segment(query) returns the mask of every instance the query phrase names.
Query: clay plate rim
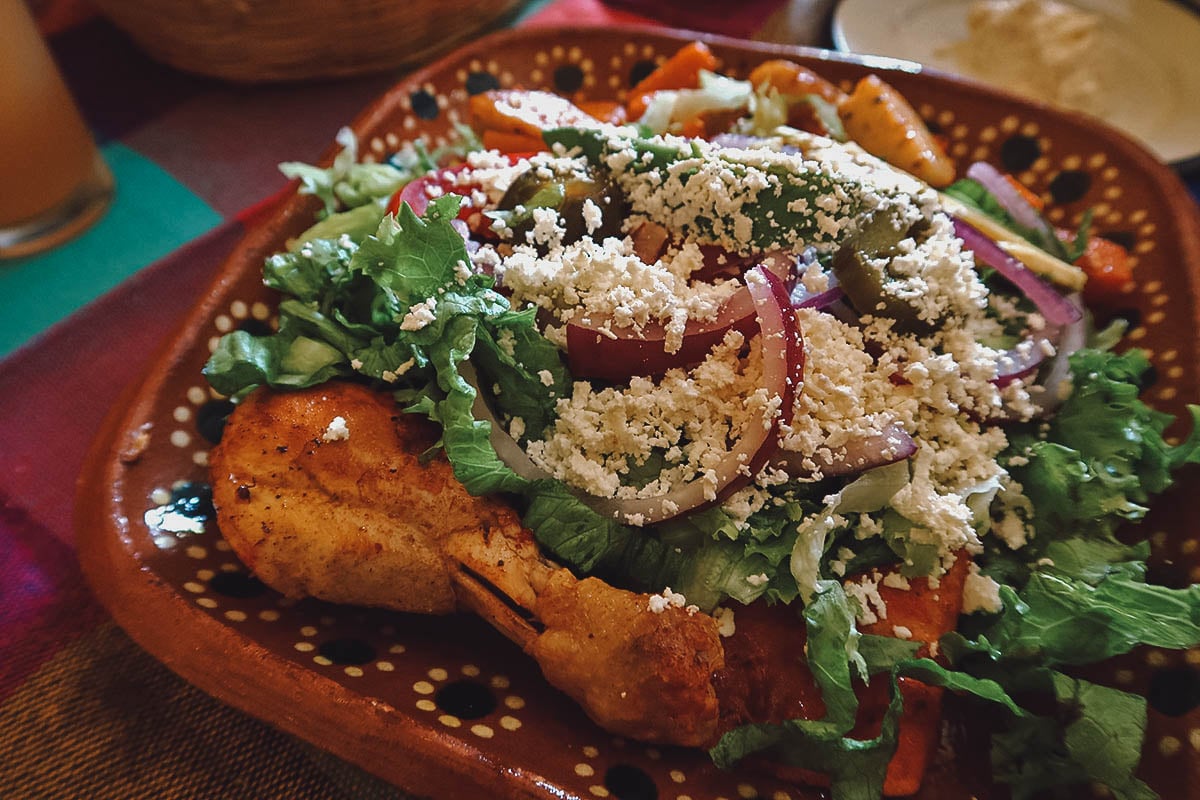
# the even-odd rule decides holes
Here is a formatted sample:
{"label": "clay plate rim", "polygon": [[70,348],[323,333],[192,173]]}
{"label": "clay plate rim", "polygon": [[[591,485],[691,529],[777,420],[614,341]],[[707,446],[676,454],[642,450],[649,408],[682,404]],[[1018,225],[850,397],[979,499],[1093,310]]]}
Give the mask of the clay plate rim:
{"label": "clay plate rim", "polygon": [[[200,344],[201,331],[241,277],[253,270],[288,237],[307,227],[317,203],[312,198],[290,197],[264,223],[247,234],[224,263],[207,292],[155,356],[143,381],[127,388],[94,440],[78,483],[75,523],[83,572],[102,604],[138,644],[190,683],[226,703],[281,728],[401,786],[450,798],[493,796],[543,798],[562,795],[522,768],[497,763],[483,750],[440,731],[417,725],[378,699],[362,695],[315,672],[281,658],[188,602],[134,555],[132,526],[143,524],[125,514],[124,476],[128,466],[122,457],[129,436],[146,419],[185,355]],[[1196,298],[1200,277],[1200,214],[1177,176],[1136,142],[1081,115],[1055,111],[989,88],[891,59],[861,58],[816,49],[749,42],[706,34],[636,26],[591,28],[592,33],[636,35],[673,43],[699,39],[750,57],[797,56],[919,75],[956,91],[1004,100],[1049,116],[1066,117],[1087,125],[1108,149],[1118,151],[1155,184],[1169,213],[1158,221],[1164,238],[1174,239],[1183,253],[1181,281],[1187,285],[1193,331],[1200,327]],[[359,115],[351,125],[362,141],[381,125],[399,99],[435,75],[468,59],[536,37],[578,37],[586,28],[508,30],[487,36],[408,76]],[[332,145],[323,158],[328,163],[337,147]]]}

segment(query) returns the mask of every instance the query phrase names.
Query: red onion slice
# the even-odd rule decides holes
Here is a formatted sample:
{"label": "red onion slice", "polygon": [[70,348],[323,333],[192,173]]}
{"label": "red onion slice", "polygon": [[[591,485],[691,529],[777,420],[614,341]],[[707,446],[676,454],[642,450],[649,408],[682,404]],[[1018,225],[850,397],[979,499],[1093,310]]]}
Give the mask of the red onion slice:
{"label": "red onion slice", "polygon": [[779,398],[781,404],[777,408],[773,405],[761,421],[750,422],[725,460],[710,478],[697,478],[655,497],[629,499],[582,497],[599,514],[625,522],[642,525],[657,523],[715,502],[744,485],[766,464],[771,453],[775,451],[780,423],[790,421],[795,394],[802,386],[804,357],[803,340],[783,282],[768,269],[758,266],[747,274],[747,290],[753,301],[760,329],[763,353],[763,384],[770,396]]}
{"label": "red onion slice", "polygon": [[795,302],[795,295],[793,295],[793,305],[797,308],[811,308],[823,310],[845,297],[843,289],[839,286],[834,286],[824,291],[804,296],[799,302]]}
{"label": "red onion slice", "polygon": [[528,480],[535,480],[553,477],[534,463],[520,445],[506,430],[486,399],[479,385],[477,372],[471,362],[464,362],[459,365],[459,373],[475,390],[476,395],[472,407],[472,412],[476,419],[488,422],[490,426],[489,440],[499,459],[515,473]]}
{"label": "red onion slice", "polygon": [[428,189],[432,186],[439,186],[441,182],[427,177],[421,177],[412,180],[401,189],[395,204],[397,208],[406,202],[417,216],[422,216],[426,213],[430,199]]}
{"label": "red onion slice", "polygon": [[[998,387],[1004,387],[1016,380],[1028,378],[1036,373],[1047,357],[1057,352],[1057,343],[1062,329],[1055,327],[1038,335],[1027,338],[1020,344],[1010,349],[1000,358],[996,377],[991,382]],[[1047,347],[1053,351],[1047,354]]]}
{"label": "red onion slice", "polygon": [[1058,340],[1056,353],[1043,370],[1039,384],[1041,391],[1031,397],[1043,414],[1050,413],[1062,403],[1066,396],[1070,380],[1069,357],[1087,344],[1088,324],[1082,319],[1063,328]]}
{"label": "red onion slice", "polygon": [[1006,253],[993,241],[972,225],[958,218],[954,218],[955,233],[963,242],[967,249],[973,251],[979,260],[994,268],[1032,302],[1050,326],[1063,326],[1079,321],[1082,317],[1082,311],[1075,302],[1062,295],[1018,260]]}
{"label": "red onion slice", "polygon": [[992,194],[1003,208],[1012,216],[1013,220],[1023,227],[1040,231],[1043,235],[1053,238],[1054,234],[1040,214],[1016,188],[1010,183],[1008,178],[986,162],[975,162],[968,169],[965,175],[979,183]]}
{"label": "red onion slice", "polygon": [[417,216],[423,216],[426,212],[431,198],[430,189],[438,195],[450,193],[466,196],[479,187],[468,185],[459,187],[455,182],[456,177],[469,168],[464,164],[448,168],[436,170],[428,174],[415,178],[402,187],[389,203],[389,210],[396,214],[402,204],[406,202]]}
{"label": "red onion slice", "polygon": [[917,451],[918,443],[900,424],[894,423],[887,426],[878,434],[852,439],[839,448],[824,448],[813,454],[806,454],[781,448],[770,459],[771,465],[782,469],[793,478],[811,478],[818,472],[824,477],[842,476],[859,473],[907,459]]}

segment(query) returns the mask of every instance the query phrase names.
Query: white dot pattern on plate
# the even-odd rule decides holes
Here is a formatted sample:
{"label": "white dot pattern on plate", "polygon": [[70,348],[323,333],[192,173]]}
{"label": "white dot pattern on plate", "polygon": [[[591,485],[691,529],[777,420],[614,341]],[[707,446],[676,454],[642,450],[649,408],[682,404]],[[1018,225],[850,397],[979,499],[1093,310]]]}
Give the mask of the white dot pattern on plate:
{"label": "white dot pattern on plate", "polygon": [[[1016,134],[1033,138],[1041,152],[1018,170],[1019,177],[1048,204],[1050,218],[1067,226],[1077,223],[1087,205],[1097,210],[1096,224],[1126,236],[1142,270],[1162,259],[1167,240],[1157,238],[1169,230],[1126,180],[1126,163],[1092,144],[1062,149],[1053,126],[999,109],[981,125],[940,98],[915,103],[922,116],[941,125],[952,151],[964,159],[1000,159],[1005,140]],[[374,648],[380,656],[359,665],[338,664],[327,673],[345,681],[392,680],[406,696],[407,713],[437,714],[448,732],[456,719],[455,735],[481,742],[506,732],[535,737],[539,725],[523,723],[516,713],[535,715],[540,695],[521,689],[513,691],[507,674],[492,674],[487,658],[433,661],[420,647],[408,654],[404,645],[387,641]],[[630,71],[641,61],[660,62],[671,49],[637,40],[617,45],[612,53],[598,58],[587,47],[551,46],[535,50],[536,67],[517,68],[503,55],[461,63],[443,80],[425,81],[421,88],[432,97],[442,120],[469,118],[462,111],[468,96],[462,85],[472,73],[487,72],[502,86],[530,86],[531,70],[536,68],[537,85],[553,84],[559,66],[574,66],[581,72],[581,90],[602,97],[624,94]],[[192,602],[226,624],[244,627],[253,620],[273,623],[298,660],[311,661],[327,639],[339,635],[351,618],[340,614],[321,619],[320,628],[290,622],[306,612],[303,604],[268,595],[255,599],[219,595],[208,586],[214,576],[242,569],[219,557],[230,550],[224,540],[209,538],[198,544],[173,547],[164,558],[183,558],[193,566],[176,585]],[[1155,403],[1188,400],[1179,387],[1194,385],[1191,367],[1196,361],[1193,343],[1164,346],[1158,332],[1183,323],[1184,304],[1173,302],[1173,289],[1155,278],[1129,286],[1124,300],[1142,312],[1129,337],[1135,344],[1160,343],[1153,357],[1160,379],[1145,395]],[[154,443],[185,452],[184,469],[204,470],[210,443],[195,430],[209,403],[225,399],[194,379],[167,400],[163,417],[170,420]],[[746,786],[773,800],[789,797],[787,793],[745,783],[719,794],[674,765],[674,754],[653,748],[627,748],[624,740],[616,739],[613,748],[660,766],[659,796],[706,800],[733,795],[746,798]],[[460,675],[496,690],[497,708],[489,719],[466,719],[440,712],[434,698],[437,686]],[[277,329],[272,305],[250,291],[216,311],[198,342],[214,349],[219,333],[264,322]],[[416,132],[430,132],[429,141],[444,141],[444,133],[414,115],[410,96],[399,99],[400,113],[366,145],[380,159]],[[1087,170],[1094,182],[1086,197],[1078,203],[1058,207],[1049,186],[1058,174],[1069,169]],[[1200,729],[1190,726],[1153,740],[1155,750],[1165,757],[1200,750]],[[599,748],[587,744],[567,770],[584,763],[594,771],[575,791],[604,798],[610,791],[593,779],[602,772]],[[1173,663],[1156,650],[1141,657],[1145,664],[1116,674],[1114,683],[1137,688],[1146,667],[1155,668]],[[1193,535],[1161,544],[1184,558],[1200,551],[1200,540]],[[687,782],[687,794],[672,795],[663,787]],[[1200,652],[1191,651],[1178,658],[1200,667]],[[1200,567],[1188,566],[1194,578],[1200,578]],[[393,639],[396,630],[372,634]],[[850,87],[852,80],[841,78],[834,82]],[[429,686],[424,695],[416,687]],[[195,571],[203,564],[212,570]]]}

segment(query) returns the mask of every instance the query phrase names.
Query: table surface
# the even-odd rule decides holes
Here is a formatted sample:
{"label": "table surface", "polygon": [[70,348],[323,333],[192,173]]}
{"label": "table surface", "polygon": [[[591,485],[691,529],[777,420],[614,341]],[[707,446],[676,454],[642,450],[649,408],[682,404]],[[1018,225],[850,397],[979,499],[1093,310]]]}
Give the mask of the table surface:
{"label": "table surface", "polygon": [[[274,166],[284,160],[317,160],[338,128],[404,73],[288,85],[240,86],[179,72],[150,60],[121,32],[78,0],[62,0],[38,6],[51,46],[118,182],[114,204],[103,220],[85,235],[45,255],[0,264],[0,488],[0,797],[67,797],[380,798],[406,796],[368,774],[211,699],[182,681],[130,641],[93,599],[82,578],[73,547],[74,486],[87,446],[122,389],[138,378],[145,359],[173,329],[243,232],[266,212],[286,182]],[[826,45],[829,0],[749,0],[733,19],[697,17],[691,3],[691,27]],[[605,7],[599,0],[537,0],[504,25],[652,21],[628,9],[651,8],[670,24],[670,5],[630,2]],[[1188,186],[1200,198],[1200,175],[1193,175]]]}

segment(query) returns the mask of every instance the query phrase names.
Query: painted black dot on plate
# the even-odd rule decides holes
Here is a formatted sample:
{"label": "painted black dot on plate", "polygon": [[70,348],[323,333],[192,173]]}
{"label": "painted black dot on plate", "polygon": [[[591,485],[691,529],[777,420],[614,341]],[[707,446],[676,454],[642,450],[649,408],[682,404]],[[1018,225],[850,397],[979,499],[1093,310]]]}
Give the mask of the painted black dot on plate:
{"label": "painted black dot on plate", "polygon": [[335,664],[344,665],[360,665],[368,663],[375,658],[375,649],[369,644],[363,640],[351,638],[344,638],[331,640],[321,643],[318,648],[318,653],[328,659]]}
{"label": "painted black dot on plate", "polygon": [[238,571],[239,572],[221,572],[213,576],[209,583],[210,588],[216,592],[227,597],[242,599],[254,597],[263,593],[267,589],[262,582],[246,573]]}
{"label": "painted black dot on plate", "polygon": [[652,60],[639,60],[631,67],[628,78],[630,87],[636,86],[640,82],[657,68],[657,64]]}
{"label": "painted black dot on plate", "polygon": [[216,514],[212,502],[212,490],[208,484],[197,482],[184,482],[174,487],[171,492],[171,498],[168,505],[173,513],[201,521],[213,518]]}
{"label": "painted black dot on plate", "polygon": [[448,684],[439,689],[434,698],[438,708],[462,719],[477,719],[485,716],[493,711],[497,705],[496,697],[488,687],[472,681],[460,680]]}
{"label": "painted black dot on plate", "polygon": [[1062,204],[1070,203],[1081,199],[1091,187],[1092,179],[1088,173],[1077,170],[1064,170],[1054,177],[1050,183],[1049,190],[1055,202]]}
{"label": "painted black dot on plate", "polygon": [[1136,243],[1136,234],[1131,231],[1106,231],[1102,237],[1111,241],[1121,246],[1127,250],[1132,250]]}
{"label": "painted black dot on plate", "polygon": [[612,795],[620,800],[657,800],[658,796],[657,788],[652,778],[641,768],[625,764],[617,764],[607,770],[604,777],[604,786]]}
{"label": "painted black dot on plate", "polygon": [[499,82],[496,76],[489,72],[477,71],[469,74],[465,82],[465,87],[469,95],[474,95],[499,88]]}
{"label": "painted black dot on plate", "polygon": [[1173,589],[1187,589],[1192,583],[1187,566],[1177,561],[1165,559],[1154,559],[1149,562],[1146,575],[1147,583]]}
{"label": "painted black dot on plate", "polygon": [[234,404],[227,400],[221,400],[213,399],[200,406],[196,413],[196,430],[203,438],[211,443],[216,444],[220,442],[227,419],[234,408]]}
{"label": "painted black dot on plate", "polygon": [[266,321],[251,318],[242,321],[237,327],[240,330],[254,336],[264,336],[272,334],[273,332],[270,326]]}
{"label": "painted black dot on plate", "polygon": [[1200,671],[1190,667],[1158,669],[1152,674],[1147,698],[1150,706],[1161,713],[1173,717],[1182,716],[1200,705]]}
{"label": "painted black dot on plate", "polygon": [[555,69],[554,74],[554,84],[557,91],[566,94],[571,94],[579,90],[582,86],[584,78],[584,74],[580,67],[573,65],[562,65]]}
{"label": "painted black dot on plate", "polygon": [[1022,135],[1013,135],[1002,144],[1000,152],[1001,161],[1006,170],[1010,172],[1019,172],[1030,168],[1041,155],[1041,147],[1036,138]]}
{"label": "painted black dot on plate", "polygon": [[412,110],[419,118],[427,120],[432,120],[437,118],[440,110],[436,98],[426,90],[422,89],[412,93],[410,97]]}

